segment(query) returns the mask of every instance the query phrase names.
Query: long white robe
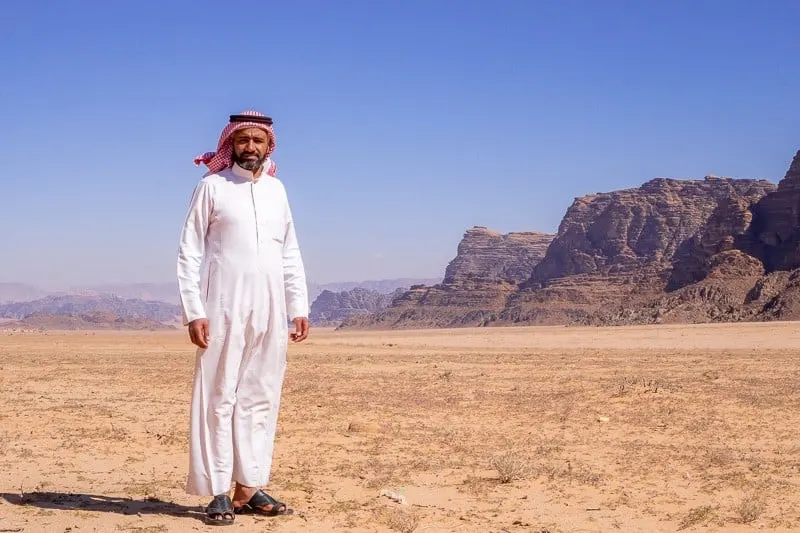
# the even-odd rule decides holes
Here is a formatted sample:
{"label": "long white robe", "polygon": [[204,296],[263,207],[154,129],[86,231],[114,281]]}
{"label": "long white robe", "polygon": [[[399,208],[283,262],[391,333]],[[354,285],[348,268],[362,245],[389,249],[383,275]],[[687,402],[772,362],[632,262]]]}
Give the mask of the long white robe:
{"label": "long white robe", "polygon": [[233,480],[247,486],[264,486],[268,483],[288,345],[288,318],[308,317],[308,302],[306,278],[286,191],[281,181],[264,173],[255,181],[251,172],[235,166],[203,178],[195,188],[180,239],[177,270],[184,325],[200,317],[209,319],[209,341],[207,349],[197,349],[190,418],[190,465],[186,491],[198,495],[217,495],[228,491]]}

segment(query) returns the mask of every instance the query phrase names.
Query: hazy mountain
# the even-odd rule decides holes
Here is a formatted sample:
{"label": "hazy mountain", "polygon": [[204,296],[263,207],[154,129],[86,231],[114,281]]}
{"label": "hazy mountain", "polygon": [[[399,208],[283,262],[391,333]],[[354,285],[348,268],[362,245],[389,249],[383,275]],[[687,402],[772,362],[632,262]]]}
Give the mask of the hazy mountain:
{"label": "hazy mountain", "polygon": [[113,313],[99,311],[75,315],[54,315],[42,313],[34,313],[18,321],[0,322],[0,329],[7,330],[129,330],[147,330],[151,331],[176,329],[174,325],[167,324],[146,318],[123,318]]}
{"label": "hazy mountain", "polygon": [[178,305],[179,303],[179,296],[177,282],[165,282],[161,283],[143,283],[109,284],[72,288],[68,293],[90,294],[103,295],[114,295],[124,298],[132,298],[136,299],[158,301]]}
{"label": "hazy mountain", "polygon": [[[76,286],[61,291],[45,291],[34,286],[22,283],[0,283],[0,304],[21,303],[32,304],[27,306],[19,306],[5,308],[5,312],[13,314],[13,318],[21,317],[22,310],[28,314],[35,312],[51,314],[52,305],[73,306],[90,305],[89,302],[104,301],[108,304],[115,302],[113,312],[117,312],[128,306],[132,306],[131,312],[135,314],[142,308],[140,302],[158,302],[176,306],[180,305],[177,282],[142,283],[128,283]],[[440,279],[414,278],[391,279],[342,282],[319,284],[308,280],[309,304],[313,303],[322,292],[326,290],[336,293],[361,288],[383,294],[389,294],[401,287],[406,289],[414,285],[429,285],[438,283]],[[133,301],[126,305],[127,300]],[[61,311],[53,313],[59,315]],[[76,304],[80,301],[85,304]]]}
{"label": "hazy mountain", "polygon": [[308,285],[309,293],[309,302],[313,303],[322,292],[326,290],[335,293],[345,292],[357,288],[364,289],[382,294],[389,294],[400,288],[407,289],[412,286],[417,285],[433,285],[440,282],[442,278],[399,278],[395,279],[371,280],[352,282],[335,282],[323,284],[319,284],[309,281]]}
{"label": "hazy mountain", "polygon": [[171,322],[180,317],[180,309],[177,305],[156,301],[147,301],[139,299],[123,298],[111,295],[65,295],[55,296],[51,295],[36,300],[25,302],[16,302],[0,305],[0,318],[22,320],[32,315],[65,316],[77,317],[97,313],[107,313],[123,320],[145,319],[158,322]]}

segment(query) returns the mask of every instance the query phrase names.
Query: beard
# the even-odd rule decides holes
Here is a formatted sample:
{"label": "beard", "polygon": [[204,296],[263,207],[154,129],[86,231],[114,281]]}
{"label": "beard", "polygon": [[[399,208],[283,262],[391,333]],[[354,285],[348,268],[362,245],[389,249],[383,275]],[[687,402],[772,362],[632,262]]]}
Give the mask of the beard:
{"label": "beard", "polygon": [[267,157],[266,155],[259,158],[257,157],[254,159],[250,157],[256,154],[248,153],[244,153],[240,155],[234,154],[232,160],[242,168],[246,170],[252,171],[262,167]]}

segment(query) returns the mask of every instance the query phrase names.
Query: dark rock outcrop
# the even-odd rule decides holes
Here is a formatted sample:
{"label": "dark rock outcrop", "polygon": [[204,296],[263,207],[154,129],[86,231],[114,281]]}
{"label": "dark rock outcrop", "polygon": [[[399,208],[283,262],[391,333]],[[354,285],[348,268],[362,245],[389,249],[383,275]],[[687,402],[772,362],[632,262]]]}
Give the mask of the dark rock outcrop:
{"label": "dark rock outcrop", "polygon": [[775,192],[765,197],[754,206],[752,252],[762,260],[768,272],[779,270],[792,270],[800,267],[800,150],[795,155],[784,177],[780,182]]}
{"label": "dark rock outcrop", "polygon": [[412,286],[421,284],[428,285],[439,283],[442,277],[437,278],[404,278],[340,282],[335,282],[320,284],[308,279],[307,285],[309,294],[309,302],[313,303],[319,296],[325,290],[336,293],[345,292],[357,288],[365,289],[383,294],[388,294],[392,293],[398,289],[407,289]]}
{"label": "dark rock outcrop", "polygon": [[505,305],[507,298],[517,290],[518,284],[528,278],[533,268],[545,254],[554,235],[535,232],[520,232],[504,234],[481,227],[474,227],[467,230],[458,246],[455,258],[448,264],[442,283],[432,286],[415,286],[395,299],[387,309],[367,316],[358,316],[344,321],[341,327],[438,327],[480,325],[490,322]]}
{"label": "dark rock outcrop", "polygon": [[[694,271],[715,253],[731,248],[736,240],[747,230],[750,220],[749,207],[775,189],[775,185],[765,180],[754,180],[707,177],[703,180],[654,179],[637,188],[592,195],[576,199],[567,211],[560,225],[558,234],[551,244],[545,257],[533,271],[532,282],[545,282],[551,279],[580,274],[615,274],[632,272],[646,266],[671,270],[674,260],[680,261],[686,271]],[[688,281],[678,277],[674,282],[677,287]],[[692,272],[689,279],[703,276]]]}
{"label": "dark rock outcrop", "polygon": [[404,292],[403,288],[398,288],[387,294],[373,290],[357,287],[347,291],[335,292],[324,289],[311,305],[310,314],[310,320],[315,325],[322,326],[339,325],[343,320],[357,315],[374,313],[388,307],[396,297],[400,296]]}
{"label": "dark rock outcrop", "polygon": [[549,234],[534,232],[515,232],[504,234],[481,227],[474,227],[466,231],[458,246],[456,257],[448,264],[442,284],[446,286],[455,287],[461,284],[473,282],[480,284],[494,284],[498,282],[517,284],[528,279],[534,267],[542,260],[554,236]]}
{"label": "dark rock outcrop", "polygon": [[[494,324],[612,324],[705,320],[735,316],[731,307],[742,303],[757,277],[753,278],[754,265],[758,265],[758,277],[764,272],[755,258],[737,249],[750,242],[751,207],[777,187],[766,180],[718,178],[709,176],[702,180],[656,179],[638,188],[578,198],[567,212],[545,258],[535,268],[531,279],[511,298]],[[719,287],[724,294],[732,284],[719,281],[726,276],[749,283],[744,289],[737,280],[735,296],[715,300]],[[732,261],[740,266],[739,270],[728,265]],[[691,301],[698,302],[698,307],[692,309]],[[685,287],[685,291],[664,297]]]}

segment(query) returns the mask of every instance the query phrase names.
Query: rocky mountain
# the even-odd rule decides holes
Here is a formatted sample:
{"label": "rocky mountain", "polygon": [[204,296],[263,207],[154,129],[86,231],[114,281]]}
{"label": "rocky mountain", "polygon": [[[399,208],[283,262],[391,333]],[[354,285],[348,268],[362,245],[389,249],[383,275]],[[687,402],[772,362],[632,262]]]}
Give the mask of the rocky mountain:
{"label": "rocky mountain", "polygon": [[434,327],[479,324],[504,308],[507,298],[518,290],[519,284],[527,279],[535,265],[541,260],[554,236],[550,234],[534,232],[521,232],[505,234],[479,226],[467,230],[458,246],[456,257],[448,264],[442,282],[432,286],[416,285],[395,299],[388,308],[368,316],[360,315],[344,320],[342,327],[421,325]]}
{"label": "rocky mountain", "polygon": [[177,329],[174,325],[166,324],[147,318],[124,318],[112,313],[99,311],[73,315],[58,315],[36,312],[20,320],[0,323],[0,329],[9,330],[146,330],[151,331]]}
{"label": "rocky mountain", "polygon": [[701,180],[655,179],[637,188],[592,195],[576,199],[567,211],[559,227],[559,231],[543,260],[534,268],[531,277],[509,301],[505,309],[491,320],[497,324],[598,324],[638,322],[631,310],[645,307],[665,294],[705,279],[714,267],[714,255],[747,244],[752,218],[751,207],[775,189],[776,185],[765,180],[720,178],[708,176]]}
{"label": "rocky mountain", "polygon": [[111,296],[75,295],[65,295],[63,296],[49,296],[36,300],[25,302],[18,302],[0,305],[0,318],[12,319],[24,321],[32,317],[77,317],[90,323],[99,323],[105,318],[113,322],[138,321],[160,323],[168,323],[180,319],[180,308],[176,305],[155,301],[149,301]]}
{"label": "rocky mountain", "polygon": [[382,294],[388,294],[392,293],[398,289],[407,289],[412,286],[423,284],[434,284],[439,282],[442,278],[398,278],[394,279],[372,280],[350,282],[336,282],[320,284],[312,281],[308,281],[309,300],[312,304],[324,291],[328,291],[338,293],[358,288],[364,289]]}
{"label": "rocky mountain", "polygon": [[785,271],[800,268],[800,151],[798,151],[784,177],[778,185],[777,191],[765,197],[756,204],[753,209],[754,216],[751,249],[752,253],[761,259],[768,271],[780,270]]}
{"label": "rocky mountain", "polygon": [[[493,292],[486,283],[465,286],[461,300],[442,288],[452,279],[446,275],[442,286],[408,291],[382,312],[345,321],[343,327],[405,327],[534,324],[615,324],[790,319],[800,316],[800,150],[778,186],[766,180],[721,178],[710,175],[701,180],[653,179],[640,187],[577,198],[568,209],[543,258],[530,268],[528,280],[504,285],[499,273]],[[504,244],[488,242],[483,256],[501,257]],[[495,271],[486,271],[486,280],[505,267],[496,264]],[[462,264],[463,258],[450,264]]]}
{"label": "rocky mountain", "polygon": [[377,312],[388,307],[395,298],[404,292],[404,288],[398,288],[388,294],[359,287],[348,290],[337,292],[325,289],[314,301],[310,310],[310,321],[317,326],[333,326],[338,325],[344,320],[357,315]]}
{"label": "rocky mountain", "polygon": [[[180,305],[177,282],[151,283],[127,283],[75,286],[65,290],[47,291],[24,283],[0,283],[0,304],[16,302],[27,302],[50,296],[104,297],[110,296],[128,299],[163,302],[174,305]],[[399,278],[395,279],[372,280],[348,282],[337,282],[321,284],[308,280],[309,299],[311,303],[325,290],[336,292],[348,291],[355,288],[363,288],[387,295],[400,288],[407,288],[413,285],[438,283],[442,278]]]}
{"label": "rocky mountain", "polygon": [[132,299],[163,302],[175,305],[179,304],[179,295],[177,283],[166,282],[164,283],[125,283],[72,287],[69,291],[65,291],[64,294],[75,294],[99,296],[115,296],[125,299]]}
{"label": "rocky mountain", "polygon": [[734,241],[744,233],[751,219],[749,207],[775,189],[775,185],[765,180],[729,179],[709,176],[702,180],[654,179],[637,188],[592,195],[576,199],[567,211],[560,225],[558,233],[545,257],[532,272],[532,281],[537,282],[579,274],[605,274],[640,270],[643,266],[667,269],[678,256],[688,263],[697,256],[707,256],[734,246]]}

